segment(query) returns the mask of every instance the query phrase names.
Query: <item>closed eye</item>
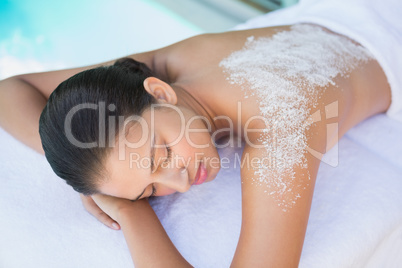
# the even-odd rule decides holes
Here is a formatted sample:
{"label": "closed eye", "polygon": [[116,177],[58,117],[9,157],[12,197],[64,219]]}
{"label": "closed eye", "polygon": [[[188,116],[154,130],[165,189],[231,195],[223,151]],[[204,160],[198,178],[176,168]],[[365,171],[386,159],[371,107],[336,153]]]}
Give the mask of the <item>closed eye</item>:
{"label": "closed eye", "polygon": [[172,151],[170,147],[166,145],[167,155],[167,157],[165,161],[163,162],[167,164],[168,163],[171,161],[172,153]]}
{"label": "closed eye", "polygon": [[[167,152],[167,156],[163,163],[163,164],[167,164],[171,161],[172,157],[172,151],[170,147],[165,144],[165,147]],[[156,191],[155,184],[152,184],[152,192],[150,196],[151,197],[156,195]],[[152,161],[154,161],[154,159],[152,156]]]}
{"label": "closed eye", "polygon": [[[163,158],[162,167],[166,167],[167,164],[171,161],[172,157],[172,151],[170,147],[165,144],[166,152],[166,154],[167,156]],[[153,169],[152,172],[153,174],[157,169],[157,168],[159,165],[159,159],[157,164],[155,164],[155,160],[154,157],[151,157],[151,161]]]}

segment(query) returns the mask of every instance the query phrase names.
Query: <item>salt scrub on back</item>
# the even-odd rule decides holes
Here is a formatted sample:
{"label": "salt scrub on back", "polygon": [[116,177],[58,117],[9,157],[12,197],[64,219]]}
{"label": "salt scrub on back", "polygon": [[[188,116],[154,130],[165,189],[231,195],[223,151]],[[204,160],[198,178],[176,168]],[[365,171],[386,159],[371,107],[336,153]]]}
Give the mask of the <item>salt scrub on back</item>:
{"label": "salt scrub on back", "polygon": [[219,66],[227,73],[230,83],[240,85],[244,92],[245,98],[255,95],[259,101],[260,114],[264,119],[266,126],[260,137],[265,156],[261,158],[255,170],[253,183],[266,186],[265,192],[274,197],[278,205],[285,211],[293,206],[310,178],[309,174],[303,178],[295,178],[294,167],[306,169],[307,163],[305,155],[307,151],[306,123],[311,113],[309,106],[316,107],[318,98],[330,84],[335,85],[334,78],[338,76],[347,77],[351,71],[359,65],[372,59],[372,55],[364,48],[344,37],[327,32],[318,26],[306,24],[299,24],[291,27],[289,31],[281,31],[270,37],[255,38],[250,36],[241,50],[234,52],[220,62]]}

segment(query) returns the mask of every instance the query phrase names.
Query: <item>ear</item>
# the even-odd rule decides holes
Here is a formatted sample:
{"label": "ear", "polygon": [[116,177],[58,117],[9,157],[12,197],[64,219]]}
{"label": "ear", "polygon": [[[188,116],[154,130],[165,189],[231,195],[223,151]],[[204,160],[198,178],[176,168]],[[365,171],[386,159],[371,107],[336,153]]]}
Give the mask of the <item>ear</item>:
{"label": "ear", "polygon": [[166,103],[174,105],[177,103],[177,96],[175,92],[170,85],[155,77],[149,77],[144,80],[143,84],[146,91],[150,94],[157,99],[158,103],[163,104],[161,103]]}

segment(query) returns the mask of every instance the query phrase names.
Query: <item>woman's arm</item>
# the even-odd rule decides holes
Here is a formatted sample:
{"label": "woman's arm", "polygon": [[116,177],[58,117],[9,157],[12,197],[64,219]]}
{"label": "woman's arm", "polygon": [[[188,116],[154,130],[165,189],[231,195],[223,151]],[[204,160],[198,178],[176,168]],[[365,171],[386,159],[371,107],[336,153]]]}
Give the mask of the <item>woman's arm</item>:
{"label": "woman's arm", "polygon": [[13,77],[2,81],[0,81],[0,126],[17,139],[41,154],[44,154],[39,135],[39,118],[47,100],[38,90],[24,80],[17,77]]}
{"label": "woman's arm", "polygon": [[149,203],[147,199],[141,199],[136,201],[130,206],[119,211],[117,221],[119,222],[131,254],[135,267],[170,267],[174,268],[179,267],[192,267],[182,256],[173,244],[167,234]]}
{"label": "woman's arm", "polygon": [[[261,159],[266,156],[265,149],[254,148],[247,144],[244,149],[241,163],[245,163],[241,170],[242,192],[242,221],[240,237],[231,267],[298,267],[303,245],[318,169],[321,161],[308,153],[304,154],[307,160],[308,168],[293,167],[295,180],[285,176],[282,180],[290,191],[283,199],[278,200],[281,196],[276,193],[270,193],[277,189],[272,182],[266,182],[271,184],[269,189],[266,183],[257,181],[252,164],[247,165],[247,159]],[[319,128],[314,128],[314,137],[311,130],[309,147],[323,153],[326,145],[325,134],[322,124]],[[296,195],[301,195],[297,200],[292,200]],[[268,168],[275,168],[274,165]],[[285,207],[286,211],[281,210]]]}
{"label": "woman's arm", "polygon": [[122,230],[130,252],[135,267],[192,267],[181,255],[171,241],[160,222],[157,216],[149,203],[147,198],[141,199],[134,202],[129,200],[100,194],[95,194],[93,198],[97,205],[103,209],[107,213],[120,224]]}

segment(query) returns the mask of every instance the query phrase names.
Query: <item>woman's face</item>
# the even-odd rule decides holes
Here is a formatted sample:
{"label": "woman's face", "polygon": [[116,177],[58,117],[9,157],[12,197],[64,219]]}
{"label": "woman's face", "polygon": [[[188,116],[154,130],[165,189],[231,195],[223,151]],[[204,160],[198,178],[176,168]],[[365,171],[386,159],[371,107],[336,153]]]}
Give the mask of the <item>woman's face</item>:
{"label": "woman's face", "polygon": [[[185,107],[172,106],[159,109],[146,109],[143,114],[141,120],[127,125],[125,129],[118,134],[116,146],[112,150],[106,161],[106,168],[109,178],[98,187],[103,194],[134,200],[151,196],[154,187],[156,191],[155,196],[169,195],[175,192],[187,192],[192,185],[213,180],[216,176],[220,169],[220,159],[213,141],[207,127],[206,120],[201,119]],[[151,160],[154,164],[151,171]]]}

